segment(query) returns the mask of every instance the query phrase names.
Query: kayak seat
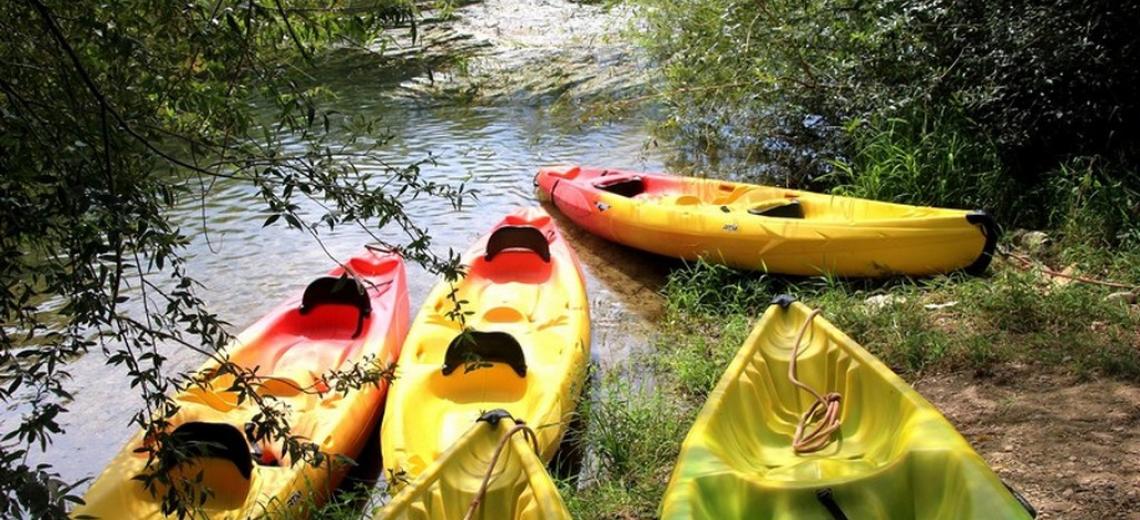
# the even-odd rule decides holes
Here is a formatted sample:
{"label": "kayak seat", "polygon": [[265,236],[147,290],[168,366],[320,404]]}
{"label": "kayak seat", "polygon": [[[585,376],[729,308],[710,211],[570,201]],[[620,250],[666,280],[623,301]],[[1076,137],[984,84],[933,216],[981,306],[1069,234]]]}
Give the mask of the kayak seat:
{"label": "kayak seat", "polygon": [[219,458],[229,461],[237,470],[243,479],[250,479],[253,463],[249,456],[248,445],[242,432],[231,424],[225,423],[201,422],[195,421],[185,423],[177,427],[171,435],[175,442],[182,445],[182,450],[192,457],[213,458]]}
{"label": "kayak seat", "polygon": [[464,372],[491,363],[503,363],[509,366],[519,378],[526,378],[527,367],[522,348],[516,339],[508,333],[496,331],[484,332],[468,329],[455,337],[448,346],[441,371],[444,376],[449,376],[460,367],[464,367]]}
{"label": "kayak seat", "polygon": [[607,178],[594,182],[593,186],[598,189],[621,196],[631,198],[644,192],[646,188],[644,180],[639,176],[631,176],[627,177],[617,177]]}
{"label": "kayak seat", "polygon": [[195,403],[203,405],[219,412],[228,412],[239,406],[237,393],[228,391],[235,379],[232,374],[214,375],[210,376],[209,384],[204,386],[190,385],[183,393],[178,396],[178,400],[187,403]]}
{"label": "kayak seat", "polygon": [[925,429],[930,416],[916,413],[915,405],[894,387],[884,387],[875,380],[874,367],[853,355],[818,326],[805,335],[797,357],[798,378],[821,392],[836,391],[842,396],[841,409],[842,423],[832,442],[815,454],[796,454],[791,447],[791,438],[800,416],[814,402],[810,394],[792,384],[787,375],[795,338],[804,318],[802,314],[784,313],[755,348],[741,377],[728,387],[726,402],[742,410],[756,410],[754,420],[743,422],[734,414],[719,414],[707,423],[709,446],[717,458],[733,470],[772,482],[799,482],[810,480],[823,484],[846,481],[874,474],[900,461],[909,452],[939,438]]}
{"label": "kayak seat", "polygon": [[504,226],[495,231],[488,239],[484,254],[476,258],[469,268],[468,276],[474,279],[483,278],[495,285],[511,283],[540,284],[549,279],[553,271],[548,237],[537,228],[525,226]]}
{"label": "kayak seat", "polygon": [[304,316],[310,313],[319,306],[330,305],[346,305],[355,308],[357,312],[356,328],[350,337],[355,338],[363,331],[364,320],[371,314],[371,301],[367,291],[359,281],[346,275],[339,277],[325,277],[319,278],[310,283],[303,293],[301,305],[299,309],[300,315]]}
{"label": "kayak seat", "polygon": [[495,230],[488,239],[485,251],[484,259],[489,262],[493,261],[499,254],[505,251],[530,251],[537,255],[545,262],[550,262],[549,240],[539,229],[532,226],[524,225],[518,226],[502,226]]}
{"label": "kayak seat", "polygon": [[803,208],[799,200],[794,199],[792,200],[778,199],[778,200],[762,202],[748,209],[748,213],[758,216],[782,218],[803,219],[804,215]]}
{"label": "kayak seat", "polygon": [[729,205],[735,203],[737,200],[753,191],[753,187],[749,185],[728,183],[720,183],[717,187],[712,199],[711,204],[716,205]]}
{"label": "kayak seat", "polygon": [[327,389],[327,385],[323,385],[319,375],[304,369],[294,369],[289,376],[276,374],[262,378],[258,390],[258,394],[263,396],[270,395],[277,397],[293,397],[305,392],[322,391]]}
{"label": "kayak seat", "polygon": [[[250,490],[253,462],[249,446],[242,432],[232,424],[207,422],[187,422],[175,429],[171,435],[182,451],[190,456],[170,471],[172,481],[201,479],[201,485],[209,491],[204,506],[213,509],[233,509],[243,503]],[[164,486],[160,483],[157,490],[160,494],[165,492]]]}
{"label": "kayak seat", "polygon": [[482,317],[484,321],[496,323],[506,323],[523,322],[527,321],[527,316],[523,315],[517,308],[508,305],[505,305],[492,308],[482,312]]}

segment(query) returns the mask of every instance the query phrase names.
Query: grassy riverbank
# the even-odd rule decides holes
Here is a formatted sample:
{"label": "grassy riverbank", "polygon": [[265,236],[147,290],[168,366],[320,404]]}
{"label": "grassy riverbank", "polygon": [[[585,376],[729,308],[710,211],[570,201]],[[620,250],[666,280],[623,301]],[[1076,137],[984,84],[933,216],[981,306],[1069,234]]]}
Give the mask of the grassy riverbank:
{"label": "grassy riverbank", "polygon": [[[699,264],[671,274],[663,290],[667,311],[657,349],[632,360],[619,374],[600,374],[601,388],[582,409],[587,427],[584,437],[598,458],[599,475],[565,494],[576,518],[653,517],[687,428],[773,294],[785,292],[824,310],[824,315],[910,382],[947,377],[962,388],[980,385],[1012,402],[1026,400],[1035,391],[1056,402],[1051,426],[1012,425],[1027,435],[1015,446],[993,446],[993,433],[984,428],[962,431],[999,472],[1044,508],[1045,516],[1094,517],[1130,510],[1125,505],[1073,499],[1135,485],[1135,469],[1107,461],[1098,471],[1114,475],[1098,485],[1072,464],[1098,441],[1050,451],[1053,439],[1032,434],[1036,430],[1095,423],[1114,444],[1131,442],[1129,415],[1112,424],[1087,411],[1099,402],[1070,397],[1064,390],[1092,384],[1115,395],[1134,396],[1140,383],[1140,308],[1134,303],[1140,280],[1140,182],[1122,114],[1135,112],[1137,105],[1116,96],[1133,88],[1111,71],[1136,53],[1119,38],[1128,31],[1107,17],[1110,5],[1048,3],[1031,11],[1004,3],[876,1],[856,4],[828,1],[751,4],[729,0],[637,0],[643,16],[636,38],[653,57],[661,79],[650,98],[663,101],[659,133],[681,148],[688,168],[702,175],[732,177],[897,202],[990,210],[1006,229],[1002,250],[986,277],[945,276],[922,280],[850,281],[827,279],[788,280]],[[940,391],[930,397],[958,426],[955,391]],[[1033,470],[1016,472],[999,465],[1019,452]],[[627,384],[627,373],[648,374],[645,387]],[[1017,411],[1027,417],[1050,415],[1039,409]],[[1094,38],[1070,38],[1083,28]]]}
{"label": "grassy riverbank", "polygon": [[[564,487],[564,496],[575,518],[629,518],[654,516],[682,441],[702,404],[773,295],[789,292],[811,306],[822,307],[826,317],[911,382],[942,374],[957,374],[966,379],[986,380],[1010,367],[1081,381],[1105,378],[1131,384],[1140,384],[1140,308],[1107,296],[1115,289],[1047,275],[1039,269],[1023,269],[1017,261],[998,261],[989,277],[973,278],[955,275],[915,281],[855,282],[824,279],[791,280],[743,273],[703,263],[673,272],[663,290],[667,310],[657,348],[631,360],[628,366],[608,374],[598,374],[599,389],[581,408],[585,426],[582,439],[596,458],[597,473],[591,481]],[[1135,267],[1140,252],[1130,251],[1103,257],[1100,253],[1078,261],[1075,271],[1140,283]],[[628,374],[642,374],[643,384],[631,383]],[[1042,251],[1037,258],[1051,258]]]}

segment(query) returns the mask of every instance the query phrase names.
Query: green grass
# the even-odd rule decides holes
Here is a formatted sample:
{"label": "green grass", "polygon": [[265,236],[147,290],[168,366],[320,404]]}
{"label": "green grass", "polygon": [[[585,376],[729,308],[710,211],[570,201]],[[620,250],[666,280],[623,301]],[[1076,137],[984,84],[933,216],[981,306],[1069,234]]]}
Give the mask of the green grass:
{"label": "green grass", "polygon": [[314,512],[310,517],[331,520],[357,520],[371,517],[379,510],[380,504],[379,500],[381,493],[370,486],[362,483],[347,489],[342,488],[334,495],[333,499],[320,506],[311,503],[305,508]]}
{"label": "green grass", "polygon": [[660,388],[651,386],[635,387],[630,384],[624,374],[612,372],[603,378],[593,397],[583,401],[580,407],[584,430],[579,438],[584,443],[590,475],[579,489],[573,489],[567,484],[562,485],[563,497],[574,518],[637,518],[653,516],[665,482],[680,449],[680,443],[696,410],[688,403],[674,398]]}
{"label": "green grass", "polygon": [[915,111],[907,116],[867,121],[853,120],[846,125],[844,130],[853,151],[851,156],[833,161],[834,171],[821,180],[826,184],[835,183],[834,192],[868,199],[938,206],[986,209],[999,212],[999,218],[1007,216],[1008,211],[1016,211],[1015,183],[1011,182],[1001,169],[996,147],[991,143],[976,138],[962,114],[945,112],[934,115]]}
{"label": "green grass", "polygon": [[[667,309],[655,352],[629,361],[629,365],[603,376],[595,397],[584,402],[580,411],[586,417],[583,443],[594,460],[593,475],[576,485],[562,484],[563,496],[575,518],[641,518],[654,516],[663,495],[682,440],[708,394],[749,333],[751,327],[776,293],[791,293],[807,304],[824,308],[824,316],[908,380],[930,372],[971,371],[984,378],[1010,362],[1035,366],[1047,373],[1065,372],[1088,378],[1105,377],[1140,383],[1140,311],[1103,298],[1113,290],[1080,282],[1057,286],[1039,273],[996,262],[990,277],[942,276],[924,280],[848,281],[833,279],[787,279],[740,272],[701,262],[671,273],[663,289]],[[1073,255],[1084,272],[1136,281],[1127,259],[1137,256],[1136,250],[1111,251],[1102,249],[1092,256]],[[880,307],[868,304],[867,297],[889,294],[893,301]],[[630,372],[652,382],[639,386],[628,383]],[[958,302],[938,309],[927,306]]]}
{"label": "green grass", "polygon": [[[1018,362],[1085,376],[1104,375],[1140,382],[1140,345],[1134,331],[1140,329],[1140,315],[1121,304],[1104,300],[1110,290],[1076,282],[1057,288],[1034,272],[1022,272],[1006,267],[989,279],[945,278],[891,291],[907,300],[876,310],[862,303],[866,294],[856,290],[836,289],[816,296],[833,322],[902,375],[913,377],[925,371],[973,370],[986,374],[1002,362]],[[925,305],[958,302],[955,306],[928,310]]]}

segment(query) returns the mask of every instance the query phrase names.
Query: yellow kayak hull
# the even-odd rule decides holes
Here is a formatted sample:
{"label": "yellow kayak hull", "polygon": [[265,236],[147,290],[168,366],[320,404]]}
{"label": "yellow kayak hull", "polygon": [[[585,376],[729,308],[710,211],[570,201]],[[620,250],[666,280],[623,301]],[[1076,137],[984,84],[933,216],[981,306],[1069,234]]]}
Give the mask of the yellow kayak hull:
{"label": "yellow kayak hull", "polygon": [[[464,518],[481,485],[496,448],[507,431],[516,424],[510,417],[494,421],[479,420],[473,426],[413,482],[405,486],[379,514],[376,518],[408,520],[444,520]],[[508,440],[497,460],[484,496],[471,518],[491,520],[526,519],[541,520],[570,519],[569,514],[542,461],[519,431]]]}
{"label": "yellow kayak hull", "polygon": [[795,454],[790,442],[799,417],[815,400],[788,380],[788,366],[796,334],[812,310],[797,302],[786,306],[774,304],[765,313],[708,398],[684,442],[661,507],[661,518],[783,518],[833,520],[840,517],[827,509],[831,505],[848,518],[935,519],[982,518],[1019,519],[1033,516],[936,408],[860,346],[821,317],[815,318],[804,336],[797,362],[798,378],[821,393],[841,393],[841,427],[829,445],[815,453]]}
{"label": "yellow kayak hull", "polygon": [[[468,274],[453,285],[443,281],[433,289],[413,323],[397,366],[397,376],[389,394],[381,430],[381,443],[385,475],[395,482],[414,480],[457,441],[486,410],[503,409],[537,430],[541,460],[548,461],[553,457],[575,409],[589,358],[589,317],[584,282],[576,256],[543,210],[536,208],[513,212],[462,256]],[[452,313],[455,301],[461,301],[466,323],[460,323]]]}
{"label": "yellow kayak hull", "polygon": [[804,276],[831,274],[850,277],[919,276],[962,270],[979,274],[989,265],[998,235],[997,225],[983,212],[904,205],[780,188],[723,181],[573,166],[541,169],[535,178],[541,193],[576,224],[603,238],[654,253],[690,260],[702,259],[738,268]]}

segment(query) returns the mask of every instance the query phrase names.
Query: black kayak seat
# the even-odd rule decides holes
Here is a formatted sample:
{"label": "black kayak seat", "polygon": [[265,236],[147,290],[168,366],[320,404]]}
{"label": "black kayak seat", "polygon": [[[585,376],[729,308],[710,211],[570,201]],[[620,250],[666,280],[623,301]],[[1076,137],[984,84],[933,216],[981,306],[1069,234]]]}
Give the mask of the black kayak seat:
{"label": "black kayak seat", "polygon": [[495,331],[485,332],[468,329],[457,335],[450,343],[446,352],[442,369],[442,375],[449,376],[460,366],[477,365],[483,363],[498,362],[508,364],[519,377],[526,378],[527,368],[522,347],[510,333]]}
{"label": "black kayak seat", "polygon": [[545,262],[549,262],[551,257],[548,238],[536,227],[523,225],[524,226],[502,226],[495,230],[488,239],[484,259],[489,262],[502,252],[509,250],[527,250],[535,253]]}
{"label": "black kayak seat", "polygon": [[631,176],[627,177],[617,177],[600,180],[593,183],[594,188],[625,197],[633,197],[644,192],[646,190],[644,180],[639,176]]}
{"label": "black kayak seat", "polygon": [[364,287],[357,279],[349,277],[347,274],[340,277],[324,277],[316,279],[307,286],[302,297],[302,301],[299,311],[301,315],[306,315],[319,305],[334,304],[348,305],[357,309],[359,313],[356,329],[351,338],[357,338],[362,331],[364,319],[371,313],[371,301]]}
{"label": "black kayak seat", "polygon": [[173,431],[171,435],[175,443],[180,446],[193,457],[224,459],[234,464],[243,478],[250,480],[253,464],[250,449],[241,431],[232,425],[225,423],[197,422],[189,422],[181,425]]}
{"label": "black kayak seat", "polygon": [[793,199],[791,200],[781,200],[761,203],[748,209],[748,213],[758,216],[782,218],[803,219],[804,215],[803,208],[799,200]]}

